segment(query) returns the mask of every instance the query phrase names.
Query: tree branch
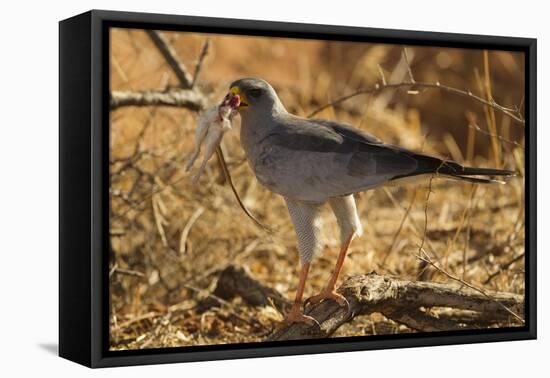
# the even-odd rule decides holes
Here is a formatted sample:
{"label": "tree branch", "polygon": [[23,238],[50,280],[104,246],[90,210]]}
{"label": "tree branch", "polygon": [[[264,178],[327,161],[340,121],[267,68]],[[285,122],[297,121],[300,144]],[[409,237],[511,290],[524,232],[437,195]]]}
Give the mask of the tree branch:
{"label": "tree branch", "polygon": [[176,52],[173,48],[161,33],[155,30],[146,30],[146,32],[165,59],[170,66],[177,77],[183,88],[189,89],[192,88],[193,78],[188,72],[186,67],[179,59]]}
{"label": "tree branch", "polygon": [[194,73],[193,80],[191,84],[191,88],[194,88],[197,82],[202,69],[203,64],[206,57],[209,52],[210,44],[210,40],[206,39],[201,50],[199,57],[196,64]]}
{"label": "tree branch", "polygon": [[198,111],[204,109],[207,103],[206,98],[202,94],[195,90],[173,88],[166,91],[111,91],[110,109],[114,110],[120,107],[127,106],[165,106],[186,108],[194,111]]}
{"label": "tree branch", "polygon": [[[502,306],[512,309],[518,313],[523,313],[523,296],[510,293],[486,291],[487,296],[462,285],[454,283],[416,282],[398,279],[373,273],[348,277],[338,291],[344,295],[350,304],[350,312],[332,301],[325,301],[305,311],[320,323],[320,328],[303,324],[291,324],[276,331],[267,338],[271,341],[282,340],[320,338],[329,337],[342,325],[350,321],[357,316],[378,312],[390,319],[418,331],[428,332],[474,328],[478,326],[486,327],[489,320],[493,324],[504,321],[511,322],[510,317]],[[231,266],[223,271],[219,278],[215,294],[227,300],[238,295],[251,305],[267,305],[271,298],[278,309],[287,308],[290,302],[274,289],[265,286],[253,278],[242,268]],[[428,309],[434,307],[452,308],[453,317],[447,312],[441,317],[432,315]],[[462,314],[466,319],[461,320]]]}
{"label": "tree branch", "polygon": [[520,113],[516,109],[508,108],[498,104],[493,100],[487,100],[468,91],[463,90],[440,84],[439,82],[434,83],[424,82],[418,82],[405,82],[389,84],[376,84],[374,87],[358,90],[350,94],[327,103],[309,114],[308,118],[312,117],[324,110],[328,108],[339,104],[354,97],[365,94],[374,94],[386,90],[391,89],[408,88],[409,90],[426,89],[438,89],[463,97],[469,98],[482,104],[490,107],[506,115],[521,125],[525,125],[525,121]]}

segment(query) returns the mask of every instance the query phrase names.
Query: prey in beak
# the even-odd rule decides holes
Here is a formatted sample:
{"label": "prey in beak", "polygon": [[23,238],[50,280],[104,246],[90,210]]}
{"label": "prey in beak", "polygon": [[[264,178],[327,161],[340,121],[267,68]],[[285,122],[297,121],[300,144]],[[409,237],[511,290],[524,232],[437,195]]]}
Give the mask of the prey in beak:
{"label": "prey in beak", "polygon": [[232,93],[228,93],[220,105],[220,107],[226,106],[230,106],[231,108],[236,109],[240,106],[242,105],[242,101],[240,95]]}
{"label": "prey in beak", "polygon": [[222,102],[206,110],[199,119],[195,135],[195,147],[187,159],[186,172],[191,169],[201,150],[201,147],[204,147],[204,154],[202,162],[199,168],[192,178],[193,184],[197,182],[205,168],[206,164],[220,144],[224,133],[232,128],[232,123],[233,117],[237,114],[237,110],[241,104],[240,96],[237,94],[228,93],[222,101]]}
{"label": "prey in beak", "polygon": [[244,95],[241,91],[239,87],[235,86],[231,88],[230,89],[228,96],[238,97],[239,101],[239,102],[236,109],[243,107],[248,107],[249,105]]}
{"label": "prey in beak", "polygon": [[226,118],[233,116],[237,113],[238,109],[242,104],[241,100],[239,95],[237,94],[228,93],[218,107],[219,117],[220,121],[222,121]]}

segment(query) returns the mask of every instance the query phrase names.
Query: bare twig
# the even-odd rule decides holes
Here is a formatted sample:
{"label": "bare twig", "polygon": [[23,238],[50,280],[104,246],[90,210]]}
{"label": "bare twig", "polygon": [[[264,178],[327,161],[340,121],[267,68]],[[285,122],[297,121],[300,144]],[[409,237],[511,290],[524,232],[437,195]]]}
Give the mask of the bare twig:
{"label": "bare twig", "polygon": [[466,272],[468,260],[468,252],[470,247],[471,229],[471,215],[469,212],[467,220],[467,225],[465,235],[465,239],[462,257],[462,279],[466,279]]}
{"label": "bare twig", "polygon": [[453,247],[458,239],[459,236],[462,231],[464,224],[465,220],[469,217],[472,208],[474,204],[474,198],[477,191],[478,185],[473,184],[470,192],[468,201],[467,205],[463,210],[458,226],[452,238],[448,243],[445,252],[444,256],[447,257]]}
{"label": "bare twig", "polygon": [[414,83],[416,82],[413,75],[409,60],[407,53],[407,51],[405,47],[403,47],[402,50],[402,54],[406,65],[410,83]]}
{"label": "bare twig", "polygon": [[321,106],[309,114],[308,117],[312,117],[324,110],[330,107],[332,107],[357,96],[367,94],[375,94],[385,90],[402,88],[417,89],[421,88],[426,89],[438,89],[453,94],[471,99],[501,112],[515,121],[519,124],[525,125],[525,121],[520,113],[516,109],[508,108],[498,104],[493,100],[487,100],[470,92],[441,84],[438,82],[434,83],[424,82],[415,82],[413,83],[405,82],[397,83],[383,85],[377,84],[373,87],[370,88],[360,89],[352,93],[329,102]]}
{"label": "bare twig", "polygon": [[492,138],[495,138],[501,141],[506,143],[511,144],[522,149],[526,148],[522,145],[522,144],[512,140],[508,139],[505,138],[497,134],[492,133],[486,130],[485,130],[478,125],[473,118],[469,118],[468,121],[468,127]]}
{"label": "bare twig", "polygon": [[199,206],[191,216],[182,231],[180,239],[179,249],[179,253],[183,255],[184,254],[186,253],[186,244],[189,233],[192,227],[197,220],[204,211],[204,207],[200,206]]}
{"label": "bare twig", "polygon": [[[498,138],[496,138],[497,132],[495,109],[491,107],[487,107],[487,113],[488,117],[487,120],[487,124],[492,135],[491,142],[496,168],[501,168],[501,160],[500,156],[501,152],[501,146],[498,142]],[[489,54],[488,50],[483,50],[484,74],[484,86],[486,97],[488,101],[493,101],[492,88],[490,74]]]}
{"label": "bare twig", "polygon": [[176,52],[163,35],[159,31],[151,30],[146,30],[146,32],[172,69],[179,81],[183,88],[189,89],[192,88],[192,84],[193,80],[191,76],[188,72],[186,67],[179,59]]}
{"label": "bare twig", "polygon": [[429,180],[426,197],[424,205],[424,219],[423,232],[421,242],[419,249],[419,250],[423,248],[425,243],[428,226],[428,211],[429,201],[432,191],[433,193],[432,186],[433,180],[434,178],[437,174],[439,170],[444,164],[444,162],[443,161],[435,174],[431,175]]}
{"label": "bare twig", "polygon": [[[416,221],[413,217],[407,217],[408,225],[410,229],[417,237],[422,239],[422,234],[419,226]],[[406,213],[406,209],[404,208],[387,188],[382,188],[396,209],[398,209]],[[435,249],[429,238],[424,238],[426,244],[427,244],[431,251],[435,251]],[[433,252],[437,260],[439,260],[439,256]]]}
{"label": "bare twig", "polygon": [[[431,175],[429,180],[426,197],[424,205],[424,220],[423,231],[419,248],[419,251],[423,249],[427,237],[428,225],[428,211],[429,201],[432,191],[432,183],[434,178],[441,167],[445,163],[442,162],[436,173]],[[421,263],[417,275],[422,281],[427,279],[426,275],[427,271],[426,272],[428,265]]]}
{"label": "bare twig", "polygon": [[206,39],[202,48],[196,65],[195,68],[193,79],[191,84],[191,88],[194,88],[200,75],[203,64],[206,57],[209,51],[210,44],[210,40]]}
{"label": "bare twig", "polygon": [[141,272],[135,270],[119,268],[117,268],[119,267],[115,268],[113,273],[119,274],[126,275],[143,278],[145,277],[145,274]]}
{"label": "bare twig", "polygon": [[414,204],[416,197],[417,190],[416,187],[410,199],[409,204],[406,210],[402,217],[401,221],[392,239],[392,241],[381,262],[381,266],[384,266],[389,256],[393,250],[398,238],[399,234],[400,234],[407,219],[408,218]]}
{"label": "bare twig", "polygon": [[163,214],[162,207],[160,204],[160,199],[157,194],[152,194],[151,198],[154,221],[158,232],[162,242],[163,246],[168,247],[168,243],[165,231],[164,232],[164,227],[167,223],[165,219]]}
{"label": "bare twig", "polygon": [[523,252],[506,263],[500,265],[499,269],[490,275],[489,276],[484,282],[484,284],[488,284],[489,283],[496,277],[505,271],[512,265],[516,262],[524,258],[525,257],[525,253]]}
{"label": "bare twig", "polygon": [[163,315],[158,312],[156,312],[152,311],[132,318],[124,322],[118,323],[118,325],[114,327],[111,327],[111,332],[115,332],[125,328],[137,322],[142,322],[140,321],[146,320],[157,317]]}
{"label": "bare twig", "polygon": [[[127,84],[129,83],[129,80],[124,70],[121,66],[118,60],[114,54],[111,55],[111,60],[114,68],[115,70],[126,85]],[[133,89],[131,86],[131,84],[130,83],[130,88]]]}
{"label": "bare twig", "polygon": [[387,85],[387,83],[385,75],[383,70],[379,63],[377,66],[380,75],[381,81],[383,86]]}

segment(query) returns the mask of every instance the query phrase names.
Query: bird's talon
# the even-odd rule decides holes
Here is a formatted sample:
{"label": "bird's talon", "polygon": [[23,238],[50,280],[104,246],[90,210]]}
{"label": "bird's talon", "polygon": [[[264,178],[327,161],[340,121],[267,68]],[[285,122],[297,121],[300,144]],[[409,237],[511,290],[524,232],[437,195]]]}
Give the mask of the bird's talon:
{"label": "bird's talon", "polygon": [[344,306],[345,304],[346,310],[346,316],[350,314],[351,310],[351,307],[348,300],[344,297],[345,301]]}
{"label": "bird's talon", "polygon": [[304,302],[304,306],[314,305],[323,302],[324,300],[331,299],[335,301],[341,307],[345,306],[349,312],[350,306],[348,300],[342,295],[334,290],[325,289],[317,295],[313,296],[309,298]]}
{"label": "bird's talon", "polygon": [[293,308],[289,314],[285,318],[282,322],[282,325],[288,326],[294,323],[304,323],[311,326],[316,325],[320,330],[320,325],[318,321],[314,318],[308,315],[306,315],[298,308]]}

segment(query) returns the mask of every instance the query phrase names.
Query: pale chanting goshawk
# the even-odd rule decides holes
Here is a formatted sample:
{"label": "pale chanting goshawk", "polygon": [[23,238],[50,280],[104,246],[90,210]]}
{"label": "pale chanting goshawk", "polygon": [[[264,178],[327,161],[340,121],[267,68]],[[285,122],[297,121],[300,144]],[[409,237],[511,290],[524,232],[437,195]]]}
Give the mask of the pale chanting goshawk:
{"label": "pale chanting goshawk", "polygon": [[308,299],[311,305],[330,298],[342,305],[348,305],[347,300],[334,289],[352,238],[363,233],[353,194],[389,184],[395,184],[400,180],[416,176],[436,174],[440,176],[480,183],[493,183],[491,176],[514,176],[514,171],[465,167],[457,163],[413,152],[398,146],[386,144],[365,132],[335,121],[302,118],[287,112],[272,86],[264,80],[253,78],[244,78],[231,83],[229,96],[239,96],[238,109],[241,119],[240,139],[248,162],[259,182],[271,191],[284,197],[296,232],[301,266],[297,291],[292,309],[286,316],[285,323],[300,322],[317,323],[315,319],[304,314],[302,307],[303,292],[311,261],[321,247],[320,232],[320,212],[322,205],[328,203],[335,215],[340,231],[341,249],[333,272],[327,284],[321,293]]}

